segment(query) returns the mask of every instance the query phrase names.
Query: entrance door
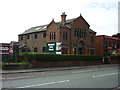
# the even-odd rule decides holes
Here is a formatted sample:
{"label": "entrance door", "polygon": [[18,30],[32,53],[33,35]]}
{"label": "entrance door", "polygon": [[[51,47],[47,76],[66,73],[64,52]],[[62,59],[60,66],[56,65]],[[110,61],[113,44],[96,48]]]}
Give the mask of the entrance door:
{"label": "entrance door", "polygon": [[68,54],[68,48],[62,48],[62,54]]}
{"label": "entrance door", "polygon": [[82,48],[78,48],[78,54],[82,54]]}
{"label": "entrance door", "polygon": [[76,48],[73,48],[74,54],[76,54]]}

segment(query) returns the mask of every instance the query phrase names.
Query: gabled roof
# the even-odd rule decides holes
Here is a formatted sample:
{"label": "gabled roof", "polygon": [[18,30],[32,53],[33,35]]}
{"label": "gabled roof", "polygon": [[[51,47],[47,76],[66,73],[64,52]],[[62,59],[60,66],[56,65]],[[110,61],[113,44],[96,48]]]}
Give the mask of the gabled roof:
{"label": "gabled roof", "polygon": [[97,33],[91,29],[87,30],[91,33]]}
{"label": "gabled roof", "polygon": [[80,13],[80,17],[88,24],[89,28],[90,26],[87,21],[83,18],[81,14]]}
{"label": "gabled roof", "polygon": [[[33,33],[45,31],[47,30],[47,26],[50,24],[45,24],[47,25],[44,25],[33,27],[20,34],[19,35],[19,36],[22,35]],[[64,28],[71,28],[66,25],[61,24],[61,22],[56,22],[57,25]],[[65,21],[67,22],[65,23],[70,23],[75,19],[69,19]]]}
{"label": "gabled roof", "polygon": [[[33,27],[20,34],[19,35],[19,36],[22,35],[33,33],[45,31],[47,30],[47,26],[51,24],[47,24],[45,25],[44,25]],[[69,28],[70,30],[70,27],[66,25],[67,24],[71,23],[72,22],[76,19],[78,18],[72,18],[74,19],[70,19],[66,20],[65,24],[62,24],[61,22],[55,22],[57,26],[58,25],[60,27],[65,28]],[[83,20],[90,26],[82,16],[80,14],[80,18],[81,16]],[[89,30],[89,32],[90,32],[97,33],[93,31],[94,30]]]}

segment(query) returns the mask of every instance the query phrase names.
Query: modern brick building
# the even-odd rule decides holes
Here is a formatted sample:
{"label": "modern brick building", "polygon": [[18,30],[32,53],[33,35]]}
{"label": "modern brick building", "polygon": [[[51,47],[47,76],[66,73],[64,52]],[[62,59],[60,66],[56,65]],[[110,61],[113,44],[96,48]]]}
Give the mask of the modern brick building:
{"label": "modern brick building", "polygon": [[81,54],[94,55],[95,53],[95,41],[96,32],[90,29],[90,25],[87,22],[82,16],[81,13],[79,17],[71,19],[67,19],[66,21],[66,16],[67,16],[64,11],[61,16],[61,21],[59,22],[55,22],[54,19],[48,24],[40,26],[34,27],[31,28],[27,30],[21,34],[17,35],[19,36],[19,45],[21,53],[23,50],[24,52],[23,47],[24,47],[28,49],[27,51],[34,52],[40,52],[38,53],[46,52],[47,43],[51,43],[55,42],[57,43],[61,43],[61,53],[64,54]]}
{"label": "modern brick building", "polygon": [[96,55],[100,55],[104,56],[105,55],[109,55],[117,53],[120,53],[120,38],[116,37],[114,37],[103,35],[98,35],[100,36],[96,36]]}

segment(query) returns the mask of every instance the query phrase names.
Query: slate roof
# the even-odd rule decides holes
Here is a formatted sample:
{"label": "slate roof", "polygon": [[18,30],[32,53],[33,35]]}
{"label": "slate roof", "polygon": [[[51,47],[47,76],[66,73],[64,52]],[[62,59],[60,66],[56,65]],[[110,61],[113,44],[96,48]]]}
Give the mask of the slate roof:
{"label": "slate roof", "polygon": [[[37,32],[46,31],[47,29],[48,24],[44,25],[33,27],[18,35],[23,35]],[[56,22],[57,25],[64,28],[71,28],[69,26],[62,24],[60,23],[62,22]],[[66,20],[65,24],[71,23],[75,18],[74,19],[70,19]]]}
{"label": "slate roof", "polygon": [[66,20],[65,24],[68,24],[74,21],[76,18],[72,18],[74,19],[70,19]]}
{"label": "slate roof", "polygon": [[91,33],[97,33],[91,29],[87,30]]}
{"label": "slate roof", "polygon": [[59,23],[55,23],[60,27],[65,28],[71,28],[69,26]]}
{"label": "slate roof", "polygon": [[[45,31],[47,30],[47,26],[50,24],[45,24],[47,25],[44,25],[33,27],[18,35],[23,35],[33,33]],[[59,27],[66,28],[70,28],[70,27],[66,25],[67,23],[68,24],[74,21],[76,18],[72,18],[74,19],[70,19],[66,20],[65,24],[62,24],[60,23],[62,22],[56,22],[56,23]],[[93,33],[97,33],[93,31],[94,30],[89,29],[89,32]]]}
{"label": "slate roof", "polygon": [[47,29],[47,25],[43,25],[39,26],[33,27],[18,35],[21,35],[33,33],[37,32],[46,31]]}

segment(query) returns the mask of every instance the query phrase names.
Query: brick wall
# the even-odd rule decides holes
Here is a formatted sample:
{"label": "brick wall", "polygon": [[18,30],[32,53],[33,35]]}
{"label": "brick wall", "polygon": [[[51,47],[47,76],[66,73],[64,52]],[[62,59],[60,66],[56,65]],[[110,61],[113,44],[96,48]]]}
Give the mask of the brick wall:
{"label": "brick wall", "polygon": [[[116,50],[120,48],[120,47],[117,47],[117,44],[120,43],[120,39],[109,37],[111,36],[99,35],[101,36],[96,36],[96,45],[95,43],[96,47],[96,54],[99,55],[104,56],[102,55],[107,55],[112,53],[112,50]],[[114,47],[112,47],[112,43],[114,43]],[[105,45],[106,42],[106,47]],[[116,44],[116,49],[115,47]],[[110,44],[109,45],[109,43],[110,43]]]}
{"label": "brick wall", "polygon": [[[19,45],[21,45],[25,44],[29,47],[31,52],[34,52],[34,48],[37,47],[38,48],[38,52],[42,52],[43,47],[46,47],[46,39],[47,38],[43,37],[43,33],[47,33],[45,32],[37,32],[39,33],[35,33],[29,34],[29,36],[31,38],[27,39],[27,37],[28,35],[21,35],[23,36],[23,40],[19,40]],[[37,38],[34,37],[35,34],[37,34]],[[20,35],[19,38],[21,37]]]}
{"label": "brick wall", "polygon": [[61,61],[51,62],[53,61],[49,62],[51,61],[47,62],[42,62],[34,60],[33,59],[32,63],[34,67],[56,67],[69,66],[84,66],[95,65],[99,65],[104,63],[101,61],[86,61],[88,62],[84,61],[73,61],[75,60],[71,61]]}

